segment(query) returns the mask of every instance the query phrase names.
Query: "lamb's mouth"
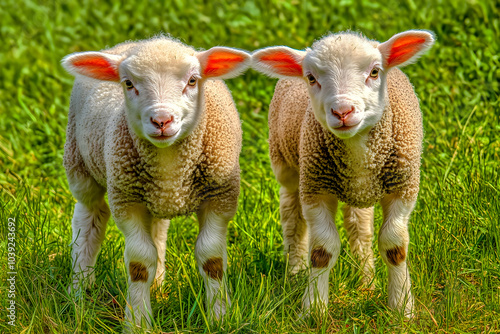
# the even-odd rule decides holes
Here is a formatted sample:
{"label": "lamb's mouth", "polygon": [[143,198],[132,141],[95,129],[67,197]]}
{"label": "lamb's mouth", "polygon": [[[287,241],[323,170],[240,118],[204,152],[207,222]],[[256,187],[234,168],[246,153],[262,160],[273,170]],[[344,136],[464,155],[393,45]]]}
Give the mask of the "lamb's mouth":
{"label": "lamb's mouth", "polygon": [[347,131],[354,128],[355,127],[357,126],[355,125],[350,126],[344,125],[343,126],[336,128],[335,129],[335,130],[346,131]]}
{"label": "lamb's mouth", "polygon": [[162,133],[162,134],[159,135],[155,134],[151,134],[150,137],[156,140],[161,140],[159,141],[167,140],[175,136],[179,131],[178,129],[176,132],[170,135],[166,135]]}
{"label": "lamb's mouth", "polygon": [[341,126],[333,128],[333,130],[341,132],[346,132],[351,130],[355,128],[359,125],[359,122],[355,124],[350,124],[348,125],[344,123]]}

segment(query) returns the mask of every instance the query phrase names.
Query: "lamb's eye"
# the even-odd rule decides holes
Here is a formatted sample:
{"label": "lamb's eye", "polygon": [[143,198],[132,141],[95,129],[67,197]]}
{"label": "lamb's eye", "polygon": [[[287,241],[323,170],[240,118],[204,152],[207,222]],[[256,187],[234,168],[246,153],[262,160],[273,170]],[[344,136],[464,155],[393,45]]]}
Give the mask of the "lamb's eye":
{"label": "lamb's eye", "polygon": [[311,74],[308,74],[307,76],[308,82],[309,80],[310,85],[314,85],[317,81],[315,77]]}
{"label": "lamb's eye", "polygon": [[197,79],[193,76],[189,79],[188,84],[190,86],[194,86],[196,85]]}
{"label": "lamb's eye", "polygon": [[379,73],[379,69],[377,68],[373,68],[371,72],[370,73],[370,77],[374,79],[378,78]]}
{"label": "lamb's eye", "polygon": [[129,80],[125,80],[125,85],[128,90],[130,90],[134,88],[134,87],[133,83]]}

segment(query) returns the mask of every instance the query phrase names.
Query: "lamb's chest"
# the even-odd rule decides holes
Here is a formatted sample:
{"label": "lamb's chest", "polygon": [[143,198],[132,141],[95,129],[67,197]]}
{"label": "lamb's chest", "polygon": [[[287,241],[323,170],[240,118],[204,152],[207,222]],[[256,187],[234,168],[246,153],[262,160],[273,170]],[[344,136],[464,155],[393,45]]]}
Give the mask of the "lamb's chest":
{"label": "lamb's chest", "polygon": [[186,215],[196,211],[200,203],[200,197],[196,195],[196,190],[193,186],[192,182],[184,180],[184,182],[177,182],[161,180],[157,180],[154,182],[150,182],[144,185],[146,195],[144,199],[148,208],[154,217],[159,218],[167,218],[169,219],[181,215]]}
{"label": "lamb's chest", "polygon": [[380,200],[385,193],[384,190],[383,182],[372,173],[367,172],[365,173],[361,173],[355,177],[351,177],[344,180],[344,186],[336,194],[340,201],[344,202],[352,206],[361,208],[373,206],[377,202]]}

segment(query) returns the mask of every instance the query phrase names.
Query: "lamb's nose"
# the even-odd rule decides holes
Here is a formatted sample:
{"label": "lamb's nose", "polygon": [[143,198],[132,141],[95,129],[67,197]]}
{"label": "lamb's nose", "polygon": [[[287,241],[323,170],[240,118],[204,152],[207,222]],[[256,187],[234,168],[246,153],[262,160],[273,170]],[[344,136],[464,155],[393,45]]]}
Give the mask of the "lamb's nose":
{"label": "lamb's nose", "polygon": [[166,116],[164,117],[157,117],[155,118],[151,117],[150,120],[153,125],[158,129],[162,130],[163,131],[167,129],[173,121],[174,120],[173,116]]}
{"label": "lamb's nose", "polygon": [[342,106],[337,110],[331,109],[331,113],[337,118],[340,120],[342,120],[344,119],[351,113],[355,110],[354,106],[350,105],[352,106]]}

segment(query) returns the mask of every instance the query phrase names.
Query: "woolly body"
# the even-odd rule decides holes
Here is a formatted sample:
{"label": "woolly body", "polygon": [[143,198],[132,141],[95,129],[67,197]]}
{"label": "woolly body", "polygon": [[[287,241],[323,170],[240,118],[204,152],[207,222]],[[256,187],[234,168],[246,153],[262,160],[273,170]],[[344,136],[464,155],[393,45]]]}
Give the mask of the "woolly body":
{"label": "woolly body", "polygon": [[[237,112],[228,89],[222,81],[207,81],[204,86],[204,94],[200,96],[200,104],[205,106],[199,123],[192,134],[170,147],[160,150],[149,142],[138,137],[131,129],[127,119],[125,101],[122,88],[117,83],[101,82],[79,76],[75,81],[70,107],[64,159],[64,165],[70,178],[74,172],[91,176],[101,187],[108,188],[108,195],[113,213],[119,216],[122,205],[129,203],[145,203],[155,218],[170,218],[195,212],[204,200],[225,193],[228,201],[235,201],[239,193],[239,166],[238,159],[241,148],[241,127]],[[105,52],[116,54],[116,48],[122,53],[131,54],[136,49],[141,49],[141,43],[125,44]],[[179,49],[169,47],[170,41],[159,41],[166,46],[161,52],[171,52]]]}
{"label": "woolly body", "polygon": [[388,103],[381,120],[369,131],[364,155],[360,156],[360,150],[354,150],[320,124],[314,116],[307,89],[307,84],[302,80],[292,80],[282,79],[277,83],[269,113],[269,141],[271,162],[275,165],[285,165],[296,170],[300,175],[301,201],[309,202],[308,194],[334,194],[340,200],[354,207],[363,208],[372,206],[387,194],[401,192],[404,199],[415,200],[418,193],[422,136],[422,120],[417,98],[407,77],[398,69],[393,69],[388,74]]}

